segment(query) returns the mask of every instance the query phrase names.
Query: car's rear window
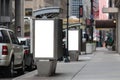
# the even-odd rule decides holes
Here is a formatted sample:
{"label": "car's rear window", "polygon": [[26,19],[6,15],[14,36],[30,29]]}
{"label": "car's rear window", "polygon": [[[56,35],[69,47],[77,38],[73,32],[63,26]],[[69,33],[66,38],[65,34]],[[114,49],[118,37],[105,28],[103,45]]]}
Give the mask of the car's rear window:
{"label": "car's rear window", "polygon": [[10,43],[10,41],[7,31],[4,30],[0,30],[0,43]]}

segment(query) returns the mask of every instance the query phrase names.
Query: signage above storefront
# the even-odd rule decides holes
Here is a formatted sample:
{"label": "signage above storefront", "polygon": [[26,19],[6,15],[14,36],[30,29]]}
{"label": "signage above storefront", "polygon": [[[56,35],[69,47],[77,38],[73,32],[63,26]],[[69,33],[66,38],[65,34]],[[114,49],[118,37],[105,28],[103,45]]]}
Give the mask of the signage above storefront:
{"label": "signage above storefront", "polygon": [[116,28],[116,24],[114,20],[96,20],[95,23],[95,27],[98,28]]}
{"label": "signage above storefront", "polygon": [[111,8],[102,8],[102,12],[105,13],[118,13],[119,9],[114,7],[115,8],[109,7]]}

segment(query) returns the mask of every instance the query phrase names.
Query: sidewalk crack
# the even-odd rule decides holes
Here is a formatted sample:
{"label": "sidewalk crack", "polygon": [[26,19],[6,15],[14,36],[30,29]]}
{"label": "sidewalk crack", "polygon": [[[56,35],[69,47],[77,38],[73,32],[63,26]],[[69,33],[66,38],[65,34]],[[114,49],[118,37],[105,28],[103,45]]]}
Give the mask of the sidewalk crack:
{"label": "sidewalk crack", "polygon": [[86,63],[76,74],[75,73],[71,79],[72,80],[73,80],[76,75],[80,72],[81,72],[83,68],[88,64]]}
{"label": "sidewalk crack", "polygon": [[86,68],[85,67],[93,58],[96,54],[94,52],[93,55],[91,58],[92,59],[88,61],[77,73],[73,75],[74,76],[70,79],[73,80],[76,76],[76,75],[82,71],[84,69],[82,68]]}

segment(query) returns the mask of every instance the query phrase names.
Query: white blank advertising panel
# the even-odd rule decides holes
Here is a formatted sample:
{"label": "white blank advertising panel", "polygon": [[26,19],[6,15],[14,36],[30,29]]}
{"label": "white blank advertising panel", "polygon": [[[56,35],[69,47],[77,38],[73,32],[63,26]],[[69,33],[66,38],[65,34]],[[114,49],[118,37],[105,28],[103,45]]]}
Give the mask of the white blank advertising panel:
{"label": "white blank advertising panel", "polygon": [[71,51],[78,51],[79,49],[79,31],[77,30],[69,30],[68,33],[68,50]]}
{"label": "white blank advertising panel", "polygon": [[54,20],[35,20],[35,58],[53,58],[54,56]]}

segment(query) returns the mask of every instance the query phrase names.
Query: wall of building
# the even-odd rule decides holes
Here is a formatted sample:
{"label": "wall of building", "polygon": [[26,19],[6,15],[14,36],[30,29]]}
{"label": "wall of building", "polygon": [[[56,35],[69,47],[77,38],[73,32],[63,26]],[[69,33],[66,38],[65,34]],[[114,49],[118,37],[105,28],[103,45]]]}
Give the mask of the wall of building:
{"label": "wall of building", "polygon": [[108,13],[103,13],[102,10],[103,7],[108,7],[108,0],[99,0],[99,5],[100,3],[99,8],[99,18],[97,19],[104,20],[108,19]]}
{"label": "wall of building", "polygon": [[120,10],[118,14],[118,15],[117,28],[117,35],[118,33],[117,38],[117,43],[118,45],[117,46],[117,50],[119,54],[120,52],[120,35],[119,37],[120,33]]}
{"label": "wall of building", "polygon": [[79,18],[79,5],[82,5],[82,0],[69,0],[69,16],[77,16],[75,17]]}
{"label": "wall of building", "polygon": [[0,0],[0,24],[6,26],[8,28],[10,28],[11,19],[11,15],[12,11],[11,13],[12,7],[12,3],[11,5],[12,0]]}
{"label": "wall of building", "polygon": [[83,5],[84,3],[83,7],[84,11],[83,12],[84,15],[83,16],[84,19],[89,18],[90,18],[91,12],[91,4],[90,0],[83,0]]}
{"label": "wall of building", "polygon": [[[60,0],[61,2],[60,3],[60,7],[63,9],[61,14],[60,15],[61,18],[66,18],[67,16],[67,0]],[[55,4],[57,1],[59,0],[56,0]]]}

